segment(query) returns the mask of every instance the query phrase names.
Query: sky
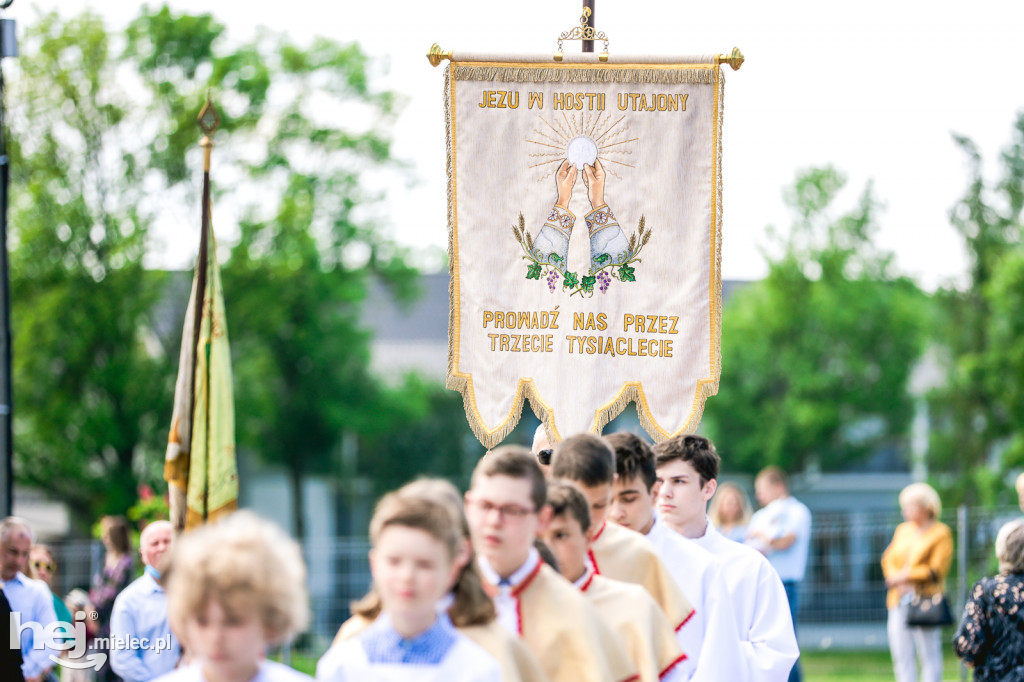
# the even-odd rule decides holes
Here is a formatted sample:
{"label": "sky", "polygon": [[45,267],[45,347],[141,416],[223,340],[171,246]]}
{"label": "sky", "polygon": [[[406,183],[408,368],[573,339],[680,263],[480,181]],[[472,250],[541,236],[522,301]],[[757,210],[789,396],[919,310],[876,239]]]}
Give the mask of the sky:
{"label": "sky", "polygon": [[[838,206],[849,208],[869,180],[883,206],[876,246],[895,253],[897,268],[929,289],[963,281],[967,258],[947,213],[967,186],[968,167],[951,134],[972,137],[984,154],[988,178],[998,177],[998,153],[1008,142],[1017,112],[1024,109],[1024,83],[1016,69],[1024,3],[1019,0],[977,0],[973,2],[865,0],[856,3],[738,0],[708,4],[675,0],[596,0],[595,26],[608,34],[612,55],[680,55],[725,53],[738,46],[747,59],[738,73],[726,69],[723,169],[724,205],[722,272],[724,279],[755,280],[768,272],[763,250],[769,243],[765,229],[769,224],[784,232],[791,221],[781,195],[800,169],[832,163],[850,179]],[[395,240],[410,246],[444,248],[447,242],[442,68],[431,68],[424,56],[432,43],[457,52],[554,53],[559,33],[579,24],[580,0],[519,0],[505,3],[471,0],[365,2],[308,0],[273,3],[262,0],[169,0],[174,11],[211,13],[227,27],[227,39],[242,42],[261,26],[286,33],[302,44],[319,35],[344,42],[355,41],[388,67],[377,86],[401,92],[407,101],[393,129],[395,155],[409,163],[416,185],[395,181],[384,209]],[[106,17],[111,28],[126,25],[141,5],[125,1],[17,0],[2,16],[16,19],[21,33],[42,8],[69,16],[88,7]],[[191,268],[196,236],[181,230],[164,236],[161,266]],[[219,231],[233,220],[222,211],[216,215]],[[566,44],[566,51],[579,51],[578,44]]]}

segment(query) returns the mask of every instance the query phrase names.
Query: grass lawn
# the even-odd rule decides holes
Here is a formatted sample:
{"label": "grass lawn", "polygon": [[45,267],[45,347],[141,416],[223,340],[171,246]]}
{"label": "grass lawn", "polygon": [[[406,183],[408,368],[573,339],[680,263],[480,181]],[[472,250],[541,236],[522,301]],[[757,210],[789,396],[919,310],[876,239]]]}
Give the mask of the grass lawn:
{"label": "grass lawn", "polygon": [[[892,682],[894,678],[890,656],[888,650],[876,651],[839,651],[820,650],[806,652],[801,658],[805,682],[887,682]],[[943,679],[951,682],[960,680],[960,663],[950,650],[944,651],[945,658]]]}
{"label": "grass lawn", "polygon": [[[891,660],[888,651],[807,651],[802,658],[804,682],[893,682],[894,678],[892,670]],[[949,651],[945,651],[944,681],[958,682],[960,678],[959,660]],[[296,653],[292,658],[292,666],[296,669],[310,674],[314,674],[316,659]]]}

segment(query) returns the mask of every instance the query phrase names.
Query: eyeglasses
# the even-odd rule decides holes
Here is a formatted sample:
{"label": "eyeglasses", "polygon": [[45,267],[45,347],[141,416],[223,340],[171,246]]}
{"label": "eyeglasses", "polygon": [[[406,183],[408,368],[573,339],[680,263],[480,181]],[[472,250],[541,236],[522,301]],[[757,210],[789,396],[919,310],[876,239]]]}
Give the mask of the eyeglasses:
{"label": "eyeglasses", "polygon": [[36,571],[45,569],[45,570],[51,573],[55,571],[56,565],[54,561],[44,562],[40,561],[36,561],[32,563]]}
{"label": "eyeglasses", "polygon": [[544,466],[549,466],[553,452],[553,449],[544,449],[537,452],[536,457],[539,463]]}
{"label": "eyeglasses", "polygon": [[497,511],[501,519],[519,520],[531,514],[535,513],[535,510],[517,505],[511,504],[501,505],[497,505],[485,500],[478,500],[474,499],[469,502],[474,506],[484,515],[488,514],[492,511]]}

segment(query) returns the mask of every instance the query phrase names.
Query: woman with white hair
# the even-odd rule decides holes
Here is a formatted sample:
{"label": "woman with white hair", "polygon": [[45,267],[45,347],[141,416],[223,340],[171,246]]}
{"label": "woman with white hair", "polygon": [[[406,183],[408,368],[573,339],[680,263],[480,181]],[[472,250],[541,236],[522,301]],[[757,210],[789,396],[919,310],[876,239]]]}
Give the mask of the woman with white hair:
{"label": "woman with white hair", "polygon": [[1000,572],[996,576],[982,578],[973,586],[958,630],[953,642],[957,655],[968,665],[974,667],[974,682],[991,682],[1024,679],[1024,518],[1005,523],[998,533],[995,546]]}
{"label": "woman with white hair", "polygon": [[941,510],[941,502],[936,490],[924,483],[914,483],[903,489],[898,498],[905,522],[898,526],[890,544],[882,555],[881,563],[888,591],[887,598],[888,617],[887,633],[897,682],[917,682],[917,659],[921,660],[921,682],[941,682],[942,676],[941,627],[937,625],[923,626],[907,624],[913,598],[941,598],[945,590],[945,580],[953,557],[953,540],[951,530],[938,520]]}

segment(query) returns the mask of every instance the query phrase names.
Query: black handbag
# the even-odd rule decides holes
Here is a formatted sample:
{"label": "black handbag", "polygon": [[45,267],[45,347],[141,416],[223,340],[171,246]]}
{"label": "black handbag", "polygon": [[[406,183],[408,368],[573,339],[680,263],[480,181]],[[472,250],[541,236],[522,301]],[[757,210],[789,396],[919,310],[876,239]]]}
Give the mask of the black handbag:
{"label": "black handbag", "polygon": [[938,627],[952,624],[953,620],[948,601],[943,593],[939,592],[928,598],[915,593],[908,605],[906,622],[908,626],[919,627]]}

